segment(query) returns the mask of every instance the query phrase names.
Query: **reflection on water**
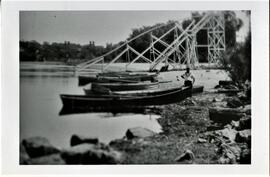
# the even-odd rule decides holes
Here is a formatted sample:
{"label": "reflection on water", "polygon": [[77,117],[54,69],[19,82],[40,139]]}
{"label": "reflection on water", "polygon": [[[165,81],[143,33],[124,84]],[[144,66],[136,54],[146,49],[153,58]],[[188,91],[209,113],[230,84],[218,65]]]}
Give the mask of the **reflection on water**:
{"label": "reflection on water", "polygon": [[118,114],[115,116],[110,113],[97,113],[77,114],[62,116],[58,115],[62,107],[62,104],[59,95],[60,93],[73,94],[84,94],[82,88],[78,86],[78,79],[75,77],[39,77],[41,76],[34,77],[20,76],[20,139],[22,139],[33,136],[43,136],[48,138],[54,146],[65,147],[69,146],[69,141],[72,134],[76,134],[94,137],[98,137],[100,141],[108,143],[110,140],[123,137],[127,129],[133,127],[144,127],[159,133],[161,128],[157,121],[158,115],[127,114]]}

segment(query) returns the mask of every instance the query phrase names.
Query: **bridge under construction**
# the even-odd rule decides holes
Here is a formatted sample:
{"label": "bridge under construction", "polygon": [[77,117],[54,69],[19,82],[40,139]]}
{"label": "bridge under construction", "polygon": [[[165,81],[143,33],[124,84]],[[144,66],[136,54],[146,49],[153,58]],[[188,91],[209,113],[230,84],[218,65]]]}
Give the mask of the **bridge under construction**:
{"label": "bridge under construction", "polygon": [[[224,52],[226,48],[225,43],[225,24],[224,15],[222,11],[217,12],[211,11],[213,12],[207,12],[197,21],[193,20],[187,27],[183,29],[182,25],[178,22],[156,26],[126,41],[122,44],[114,49],[103,55],[83,63],[78,64],[76,67],[76,72],[86,72],[91,70],[91,67],[97,64],[101,65],[100,72],[105,72],[122,57],[125,55],[128,61],[125,65],[126,70],[140,60],[142,60],[150,65],[149,71],[155,71],[160,64],[170,65],[174,69],[180,68],[185,65],[191,68],[197,67],[199,62],[198,55],[198,48],[201,47],[207,48],[207,54],[208,52],[207,60],[209,64],[218,62],[222,56],[222,52]],[[132,47],[129,43],[145,35],[150,35],[150,45],[141,52],[139,52]],[[207,35],[207,44],[198,44],[197,39],[197,35],[200,30],[205,30],[204,35]],[[153,33],[156,29],[162,28],[167,25],[173,26],[159,37],[155,36]],[[116,52],[119,54],[109,62],[105,62],[105,57],[111,55]],[[174,37],[172,43],[168,43],[163,39],[167,36],[173,34]],[[161,45],[166,49],[162,50],[158,50],[155,46],[157,44]],[[146,57],[145,54],[150,52],[150,57]]]}

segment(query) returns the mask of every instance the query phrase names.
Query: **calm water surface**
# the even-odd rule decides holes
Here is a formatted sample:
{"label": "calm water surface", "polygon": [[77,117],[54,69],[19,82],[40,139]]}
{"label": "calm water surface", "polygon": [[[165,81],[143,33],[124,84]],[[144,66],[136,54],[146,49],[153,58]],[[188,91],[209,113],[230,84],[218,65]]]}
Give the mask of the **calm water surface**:
{"label": "calm water surface", "polygon": [[38,75],[34,77],[24,76],[20,76],[20,138],[21,140],[28,137],[39,136],[47,137],[53,145],[61,147],[67,147],[70,143],[70,138],[72,134],[76,134],[94,137],[98,137],[100,141],[107,143],[113,139],[122,138],[128,128],[137,127],[144,127],[159,133],[161,128],[157,121],[158,115],[122,114],[114,116],[110,113],[93,113],[77,114],[61,116],[58,115],[62,107],[62,103],[59,94],[63,93],[72,94],[83,94],[82,88],[78,86],[78,81],[77,77],[56,77],[49,75],[46,77]]}

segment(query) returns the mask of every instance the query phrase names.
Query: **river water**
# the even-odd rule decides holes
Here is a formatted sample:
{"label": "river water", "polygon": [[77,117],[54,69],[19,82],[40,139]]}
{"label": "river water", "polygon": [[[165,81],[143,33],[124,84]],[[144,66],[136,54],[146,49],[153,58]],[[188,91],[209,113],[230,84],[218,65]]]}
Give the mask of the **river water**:
{"label": "river water", "polygon": [[127,114],[118,114],[115,116],[110,113],[88,113],[59,116],[59,113],[62,107],[62,103],[59,94],[63,93],[72,94],[83,94],[82,88],[78,86],[78,81],[77,77],[57,77],[49,75],[45,77],[46,76],[38,74],[39,75],[28,77],[30,76],[20,76],[20,140],[34,136],[42,136],[48,138],[53,145],[60,147],[68,147],[70,143],[70,137],[74,134],[82,135],[90,137],[98,137],[101,142],[107,143],[114,139],[121,138],[125,135],[126,129],[134,127],[144,127],[159,133],[161,128],[157,121],[158,115]]}

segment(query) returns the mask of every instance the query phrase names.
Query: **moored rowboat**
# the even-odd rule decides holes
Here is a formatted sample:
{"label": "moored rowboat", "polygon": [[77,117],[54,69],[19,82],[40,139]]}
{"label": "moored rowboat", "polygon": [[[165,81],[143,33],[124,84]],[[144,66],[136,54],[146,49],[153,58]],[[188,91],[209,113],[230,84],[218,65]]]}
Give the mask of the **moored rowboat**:
{"label": "moored rowboat", "polygon": [[[178,90],[181,87],[175,87],[167,89],[163,88],[164,89],[157,88],[159,89],[152,89],[138,90],[120,91],[110,91],[108,88],[107,90],[105,89],[102,90],[101,88],[97,90],[91,90],[90,86],[87,88],[85,88],[83,89],[86,95],[96,96],[99,97],[102,95],[105,97],[116,96],[122,95],[123,96],[127,95],[132,96],[141,96],[152,95],[156,95],[168,93]],[[192,94],[199,93],[203,92],[204,86],[197,85],[192,87]]]}
{"label": "moored rowboat", "polygon": [[83,75],[78,76],[79,82],[79,86],[82,86],[87,84],[90,83],[98,82],[99,83],[109,83],[116,82],[129,83],[133,83],[145,81],[151,81],[151,82],[155,81],[158,74],[154,73],[155,74],[142,74],[138,73],[120,74],[111,73],[113,74],[107,73],[103,73],[95,76],[91,76]]}
{"label": "moored rowboat", "polygon": [[136,83],[140,81],[133,80],[129,80],[116,77],[103,77],[93,76],[81,75],[79,76],[78,77],[79,82],[78,84],[79,86],[83,86],[88,84],[91,83],[96,83],[94,82],[101,83],[113,83],[117,82],[126,83]]}
{"label": "moored rowboat", "polygon": [[166,88],[160,89],[153,89],[139,90],[121,91],[109,91],[105,89],[101,91],[101,89],[97,90],[91,90],[91,88],[84,88],[85,95],[87,95],[95,97],[101,97],[101,96],[105,97],[109,97],[116,96],[116,97],[123,96],[152,96],[157,95],[164,94],[179,90],[182,86],[181,87],[177,87],[165,89]]}
{"label": "moored rowboat", "polygon": [[101,86],[107,88],[112,91],[121,91],[138,90],[144,90],[148,89],[157,88],[159,84],[159,82],[141,82],[137,83],[92,83],[90,89],[95,90],[99,90]]}
{"label": "moored rowboat", "polygon": [[117,95],[109,96],[111,95],[102,96],[94,95],[96,96],[88,95],[66,95],[64,94],[60,95],[63,105],[63,109],[69,110],[75,109],[79,109],[83,110],[88,109],[100,109],[106,112],[112,112],[116,110],[120,111],[126,109],[124,108],[131,109],[133,108],[136,109],[142,108],[147,106],[164,105],[179,102],[192,95],[190,87],[179,87],[181,88],[171,90],[166,92],[165,90],[159,94],[157,93],[153,95],[121,95],[115,96]]}
{"label": "moored rowboat", "polygon": [[123,72],[109,72],[99,73],[98,76],[114,77],[130,77],[145,76],[155,76],[159,75],[157,73],[141,72],[130,72],[127,71]]}

